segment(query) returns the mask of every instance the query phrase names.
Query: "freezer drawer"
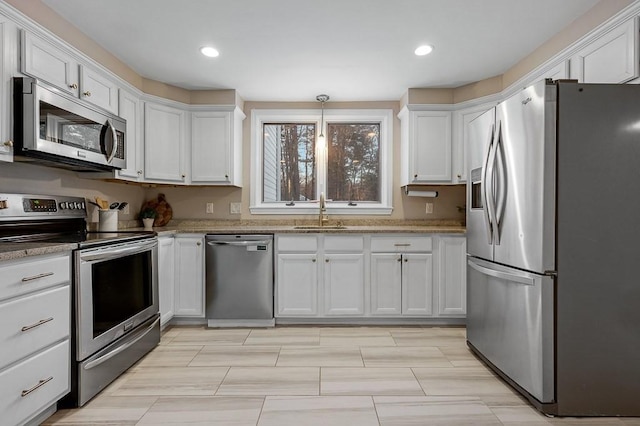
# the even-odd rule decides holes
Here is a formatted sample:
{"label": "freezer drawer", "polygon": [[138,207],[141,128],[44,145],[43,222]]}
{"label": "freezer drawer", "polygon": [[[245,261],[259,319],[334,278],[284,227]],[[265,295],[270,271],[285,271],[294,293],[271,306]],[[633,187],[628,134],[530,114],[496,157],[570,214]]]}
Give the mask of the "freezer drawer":
{"label": "freezer drawer", "polygon": [[467,341],[495,366],[539,401],[544,403],[553,402],[555,398],[554,390],[553,329],[554,280],[550,277],[524,272],[468,256],[467,281],[468,304],[467,309]]}

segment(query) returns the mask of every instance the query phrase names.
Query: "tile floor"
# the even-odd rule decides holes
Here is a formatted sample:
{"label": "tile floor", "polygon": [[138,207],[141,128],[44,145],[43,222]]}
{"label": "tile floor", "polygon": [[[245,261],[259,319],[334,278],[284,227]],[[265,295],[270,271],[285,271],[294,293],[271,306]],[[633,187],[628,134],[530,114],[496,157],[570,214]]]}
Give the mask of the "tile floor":
{"label": "tile floor", "polygon": [[640,418],[551,419],[540,414],[477,360],[465,345],[465,328],[387,327],[279,327],[272,329],[207,329],[200,327],[174,327],[164,332],[159,346],[81,409],[59,411],[44,423],[48,425],[251,425],[255,426],[372,425],[596,425],[640,426]]}

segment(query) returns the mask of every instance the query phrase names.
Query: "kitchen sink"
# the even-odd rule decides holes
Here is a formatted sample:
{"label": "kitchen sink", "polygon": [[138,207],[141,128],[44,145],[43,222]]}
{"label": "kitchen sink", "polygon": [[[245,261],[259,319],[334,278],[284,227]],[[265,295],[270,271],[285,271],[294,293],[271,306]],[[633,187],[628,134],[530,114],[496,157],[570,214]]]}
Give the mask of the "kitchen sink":
{"label": "kitchen sink", "polygon": [[307,230],[323,229],[334,230],[346,229],[348,227],[340,225],[331,226],[327,225],[323,226],[317,225],[309,225],[307,226],[294,226],[294,229]]}

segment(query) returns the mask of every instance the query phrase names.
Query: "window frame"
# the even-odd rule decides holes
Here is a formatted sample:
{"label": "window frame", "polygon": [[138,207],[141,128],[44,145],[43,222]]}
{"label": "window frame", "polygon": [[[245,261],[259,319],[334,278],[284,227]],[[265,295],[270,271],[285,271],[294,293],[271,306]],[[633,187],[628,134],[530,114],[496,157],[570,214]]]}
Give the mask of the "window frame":
{"label": "window frame", "polygon": [[[316,123],[317,135],[321,132],[327,136],[327,123],[367,123],[380,123],[380,202],[359,202],[354,206],[349,206],[347,202],[328,201],[326,205],[328,214],[345,215],[392,215],[393,155],[393,111],[389,109],[324,109],[324,128],[321,130],[321,111],[317,109],[282,109],[276,110],[256,109],[252,111],[251,131],[250,214],[303,215],[318,214],[318,202],[297,201],[294,206],[287,206],[287,201],[263,203],[263,125],[277,123]],[[326,192],[327,163],[325,154],[322,161],[316,165],[317,179],[316,193]]]}

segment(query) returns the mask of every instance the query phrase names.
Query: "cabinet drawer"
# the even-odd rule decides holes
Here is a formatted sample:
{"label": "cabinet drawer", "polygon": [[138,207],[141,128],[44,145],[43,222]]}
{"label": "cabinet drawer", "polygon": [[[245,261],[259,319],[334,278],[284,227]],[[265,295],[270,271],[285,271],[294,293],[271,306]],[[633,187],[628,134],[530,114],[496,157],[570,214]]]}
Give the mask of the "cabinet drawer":
{"label": "cabinet drawer", "polygon": [[325,251],[330,252],[359,252],[363,251],[364,247],[364,236],[338,236],[334,235],[332,236],[326,236],[324,240],[324,245]]}
{"label": "cabinet drawer", "polygon": [[0,411],[3,415],[2,423],[9,425],[19,424],[41,411],[59,399],[70,390],[70,348],[69,341],[65,340],[57,345],[46,350],[0,373]]}
{"label": "cabinet drawer", "polygon": [[432,237],[400,236],[377,236],[371,238],[371,252],[432,252]]}
{"label": "cabinet drawer", "polygon": [[22,358],[69,336],[70,328],[70,285],[23,297],[0,305],[0,347],[4,348],[0,353],[0,368]]}
{"label": "cabinet drawer", "polygon": [[0,266],[0,276],[2,276],[2,280],[0,284],[0,300],[14,297],[70,281],[71,266],[69,255],[61,256],[41,258],[28,258],[13,262],[8,262]]}
{"label": "cabinet drawer", "polygon": [[314,235],[310,236],[290,235],[281,235],[277,237],[277,251],[289,251],[302,252],[304,251],[313,252],[317,251],[318,246],[317,237]]}

